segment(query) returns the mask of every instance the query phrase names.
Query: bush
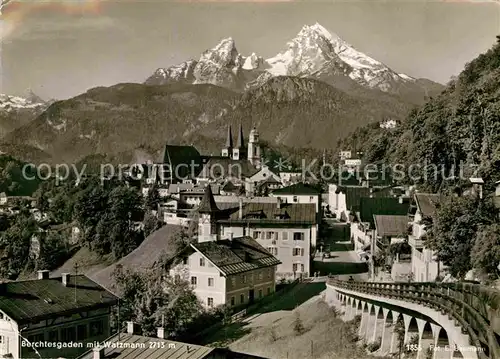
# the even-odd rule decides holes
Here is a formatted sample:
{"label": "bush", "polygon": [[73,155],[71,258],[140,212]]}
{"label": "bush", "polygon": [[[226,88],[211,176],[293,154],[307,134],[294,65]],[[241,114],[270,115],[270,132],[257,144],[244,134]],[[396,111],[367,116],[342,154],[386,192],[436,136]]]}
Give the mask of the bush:
{"label": "bush", "polygon": [[296,335],[300,335],[304,333],[306,331],[301,318],[299,312],[296,312],[295,317],[294,324],[294,328],[293,328]]}
{"label": "bush", "polygon": [[368,344],[366,349],[371,353],[372,353],[380,349],[381,345],[381,338],[378,338],[377,341],[373,342],[372,342]]}

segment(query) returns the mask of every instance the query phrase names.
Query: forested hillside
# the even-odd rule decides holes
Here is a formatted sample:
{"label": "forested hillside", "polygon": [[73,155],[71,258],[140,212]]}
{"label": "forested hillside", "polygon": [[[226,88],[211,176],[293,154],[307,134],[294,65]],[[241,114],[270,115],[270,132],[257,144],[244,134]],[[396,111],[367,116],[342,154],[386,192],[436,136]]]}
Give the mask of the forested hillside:
{"label": "forested hillside", "polygon": [[[427,180],[423,178],[419,182],[436,191],[443,185],[456,184],[456,181],[442,181],[453,173],[458,174],[459,165],[471,175],[477,164],[477,176],[482,176],[488,186],[500,179],[500,43],[496,43],[489,51],[467,64],[459,76],[450,82],[444,92],[416,110],[411,111],[408,117],[395,129],[384,129],[374,125],[359,129],[341,142],[340,147],[354,147],[364,152],[366,161],[392,164],[402,164],[407,168],[413,164],[421,165],[430,164],[444,168],[443,174],[436,179],[429,176]],[[420,175],[426,170],[422,167]]]}

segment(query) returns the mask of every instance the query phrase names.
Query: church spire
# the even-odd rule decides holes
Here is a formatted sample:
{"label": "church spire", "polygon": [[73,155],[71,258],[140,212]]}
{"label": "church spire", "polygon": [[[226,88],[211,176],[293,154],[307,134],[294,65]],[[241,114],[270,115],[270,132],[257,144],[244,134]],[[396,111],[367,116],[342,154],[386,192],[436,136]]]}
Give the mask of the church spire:
{"label": "church spire", "polygon": [[239,128],[237,142],[236,148],[244,148],[243,128],[242,125],[242,124],[241,123]]}
{"label": "church spire", "polygon": [[228,149],[232,149],[233,147],[233,143],[232,134],[231,125],[229,125],[228,128],[226,143],[226,148]]}
{"label": "church spire", "polygon": [[215,201],[210,185],[207,185],[205,189],[204,195],[200,204],[198,208],[198,212],[201,213],[211,213],[218,212],[219,210]]}

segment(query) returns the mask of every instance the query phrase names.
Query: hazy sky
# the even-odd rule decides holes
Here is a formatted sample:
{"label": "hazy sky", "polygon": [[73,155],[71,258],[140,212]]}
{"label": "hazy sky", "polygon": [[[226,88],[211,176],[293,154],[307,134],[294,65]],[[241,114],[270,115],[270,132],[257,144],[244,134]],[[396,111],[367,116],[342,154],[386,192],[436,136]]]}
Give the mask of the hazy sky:
{"label": "hazy sky", "polygon": [[230,36],[235,39],[238,50],[245,56],[253,52],[268,58],[284,49],[286,42],[295,36],[303,25],[318,22],[363,52],[386,64],[395,70],[416,77],[424,77],[443,83],[462,70],[464,64],[491,47],[500,31],[500,5],[495,3],[467,2],[367,1],[260,3],[221,3],[125,2],[87,3],[90,8],[73,8],[69,10],[61,6],[15,7],[5,11],[2,19],[1,80],[0,93],[22,95],[29,86],[41,97],[62,99],[74,96],[96,86],[106,86],[122,82],[142,82],[159,67],[167,67],[191,58],[198,59],[201,52],[216,45],[221,39]]}

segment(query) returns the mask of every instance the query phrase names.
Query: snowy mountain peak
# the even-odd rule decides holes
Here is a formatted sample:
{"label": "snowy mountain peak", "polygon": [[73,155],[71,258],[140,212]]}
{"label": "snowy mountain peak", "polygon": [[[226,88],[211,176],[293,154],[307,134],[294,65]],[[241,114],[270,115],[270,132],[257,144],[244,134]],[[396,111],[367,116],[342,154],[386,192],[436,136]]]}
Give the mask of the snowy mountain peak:
{"label": "snowy mountain peak", "polygon": [[409,76],[394,71],[384,64],[359,51],[335,33],[328,30],[318,23],[310,25],[304,25],[293,39],[287,42],[283,50],[275,56],[265,60],[254,53],[247,57],[242,56],[237,49],[233,37],[222,38],[217,45],[203,52],[198,61],[187,62],[164,69],[158,69],[151,77],[146,80],[146,84],[164,84],[173,81],[182,81],[195,84],[212,84],[239,90],[258,87],[274,76],[291,76],[317,79],[339,87],[360,85],[366,88],[397,94],[402,92],[425,93],[418,82]]}
{"label": "snowy mountain peak", "polygon": [[239,54],[236,48],[235,41],[230,37],[221,40],[214,48],[205,51],[201,56],[199,62],[208,61],[217,63],[223,66],[225,66],[236,63]]}
{"label": "snowy mountain peak", "polygon": [[9,111],[21,109],[33,109],[38,108],[42,106],[45,106],[45,102],[35,95],[35,97],[27,98],[17,96],[13,96],[4,94],[0,94],[0,110],[4,110]]}

